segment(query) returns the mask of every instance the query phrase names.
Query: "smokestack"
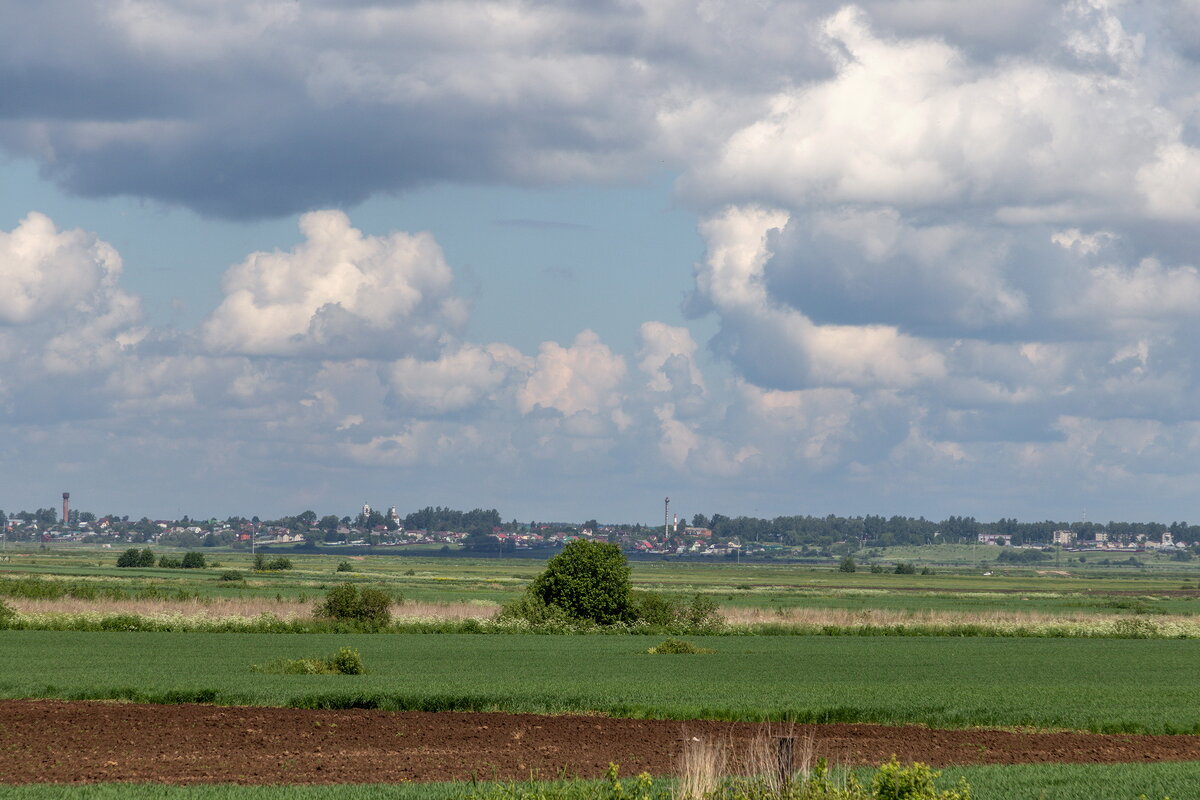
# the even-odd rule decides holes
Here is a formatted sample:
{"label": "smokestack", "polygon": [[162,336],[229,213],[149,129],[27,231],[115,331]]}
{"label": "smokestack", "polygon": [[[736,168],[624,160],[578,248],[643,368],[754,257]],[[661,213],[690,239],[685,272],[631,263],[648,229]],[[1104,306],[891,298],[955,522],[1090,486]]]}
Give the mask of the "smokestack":
{"label": "smokestack", "polygon": [[678,516],[675,512],[673,522],[673,531],[677,533],[679,525]]}
{"label": "smokestack", "polygon": [[69,524],[69,502],[70,492],[62,492],[62,520],[64,525]]}
{"label": "smokestack", "polygon": [[667,496],[664,501],[664,538],[665,538],[670,536],[670,517],[669,506],[670,500]]}

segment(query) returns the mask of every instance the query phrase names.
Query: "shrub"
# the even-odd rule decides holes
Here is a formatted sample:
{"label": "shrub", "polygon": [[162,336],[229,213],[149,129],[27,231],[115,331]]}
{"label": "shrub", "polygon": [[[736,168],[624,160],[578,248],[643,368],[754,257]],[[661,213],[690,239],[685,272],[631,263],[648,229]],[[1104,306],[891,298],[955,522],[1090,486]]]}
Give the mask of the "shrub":
{"label": "shrub", "polygon": [[534,579],[528,591],[546,605],[558,606],[571,618],[590,621],[604,625],[627,621],[632,618],[630,571],[626,558],[616,544],[577,540],[570,543],[547,563],[546,569]]}
{"label": "shrub", "polygon": [[337,564],[335,572],[353,572],[354,570],[353,565],[349,561],[343,560]]}
{"label": "shrub", "polygon": [[265,571],[290,570],[293,566],[291,560],[285,557],[279,557],[268,560],[264,554],[259,553],[255,555],[254,566],[254,571]]}
{"label": "shrub", "polygon": [[708,596],[697,592],[690,602],[683,610],[682,619],[694,628],[702,628],[709,629],[717,627],[722,623],[718,611],[718,606],[715,600]]}
{"label": "shrub", "polygon": [[872,564],[870,567],[870,572],[873,574],[880,574],[884,572],[883,566],[878,564]]}
{"label": "shrub", "polygon": [[377,589],[365,588],[360,591],[353,583],[343,583],[329,589],[324,600],[317,610],[317,615],[331,619],[359,624],[365,627],[377,628],[384,627],[389,624],[392,599],[387,593]]}
{"label": "shrub", "polygon": [[365,668],[361,657],[357,650],[347,647],[341,647],[335,655],[323,658],[318,657],[294,659],[282,659],[263,665],[252,665],[251,669],[256,672],[277,674],[331,675],[335,674],[350,675],[358,675],[365,674]]}
{"label": "shrub", "polygon": [[572,620],[561,607],[544,603],[539,597],[527,592],[502,607],[498,618],[502,620],[523,620],[535,625],[551,624],[556,625],[566,625]]}
{"label": "shrub", "polygon": [[182,568],[186,569],[205,568],[206,564],[205,556],[199,552],[188,552],[183,557],[181,564]]}
{"label": "shrub", "polygon": [[658,592],[645,591],[631,593],[631,601],[634,613],[637,619],[652,625],[665,627],[674,624],[677,620],[679,613],[678,605],[670,599]]}
{"label": "shrub", "polygon": [[841,561],[838,568],[839,572],[852,573],[856,572],[857,565],[853,557],[849,556],[845,556]]}
{"label": "shrub", "polygon": [[237,570],[225,570],[219,577],[219,581],[241,581],[244,579],[242,573]]}
{"label": "shrub", "polygon": [[180,559],[164,555],[159,558],[158,565],[161,568],[182,568],[182,563]]}
{"label": "shrub", "polygon": [[16,611],[10,606],[0,600],[0,629],[8,627],[16,619]]}
{"label": "shrub", "polygon": [[148,548],[141,550],[134,548],[130,548],[123,553],[117,560],[116,566],[121,567],[152,567],[155,563],[154,553]]}
{"label": "shrub", "polygon": [[365,670],[361,656],[357,650],[349,647],[342,647],[330,660],[330,664],[338,674],[355,675],[364,674]]}
{"label": "shrub", "polygon": [[880,800],[970,800],[970,791],[965,782],[961,782],[957,790],[939,791],[934,784],[941,773],[920,762],[915,762],[907,767],[901,765],[894,755],[890,761],[880,766],[871,783],[871,797]]}
{"label": "shrub", "polygon": [[668,638],[661,642],[657,645],[647,650],[648,654],[703,654],[716,652],[714,650],[701,647],[691,642],[684,640],[672,638]]}
{"label": "shrub", "polygon": [[914,565],[910,563],[900,562],[894,566],[894,574],[903,575],[911,575],[916,574],[916,569]]}

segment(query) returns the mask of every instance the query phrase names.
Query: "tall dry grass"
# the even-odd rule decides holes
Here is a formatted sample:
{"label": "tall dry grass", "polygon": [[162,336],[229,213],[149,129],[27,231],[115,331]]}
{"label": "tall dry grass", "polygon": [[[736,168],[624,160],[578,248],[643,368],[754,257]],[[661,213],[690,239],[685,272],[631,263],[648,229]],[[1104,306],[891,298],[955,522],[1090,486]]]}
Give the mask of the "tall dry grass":
{"label": "tall dry grass", "polygon": [[798,736],[793,725],[766,725],[752,740],[736,743],[727,737],[708,738],[686,737],[677,765],[677,781],[674,794],[675,800],[701,800],[714,796],[723,783],[729,781],[755,787],[758,791],[754,796],[784,796],[789,785],[808,780],[816,763],[815,741],[812,734]]}
{"label": "tall dry grass", "polygon": [[282,601],[271,599],[239,599],[225,598],[205,600],[134,599],[118,600],[92,600],[71,598],[41,599],[6,598],[5,602],[19,612],[27,614],[132,614],[146,616],[175,615],[191,618],[214,620],[233,617],[255,617],[267,612],[285,620],[311,617],[315,604]]}
{"label": "tall dry grass", "polygon": [[[1028,625],[1092,622],[1104,614],[1071,613],[1055,614],[1001,610],[991,611],[953,611],[870,609],[806,608],[771,609],[755,607],[722,607],[720,611],[725,623],[741,625],[779,623],[810,626],[832,625],[845,627],[869,625],[886,626],[917,625],[993,625],[997,624]],[[1154,616],[1157,621],[1180,621],[1194,618],[1169,615]],[[1114,614],[1109,616],[1129,616]]]}
{"label": "tall dry grass", "polygon": [[440,602],[406,601],[392,606],[393,618],[398,621],[409,619],[429,619],[453,621],[461,621],[472,619],[483,621],[495,618],[500,613],[500,605],[464,602]]}
{"label": "tall dry grass", "polygon": [[[132,614],[146,616],[177,615],[187,618],[215,620],[236,617],[256,617],[266,613],[284,620],[313,618],[317,602],[302,603],[271,598],[244,599],[222,598],[178,600],[162,599],[91,600],[72,598],[42,599],[6,598],[5,602],[19,612],[27,614]],[[489,620],[498,614],[499,606],[460,602],[453,603],[404,602],[392,605],[393,618],[397,620],[431,620],[463,621],[468,619]]]}

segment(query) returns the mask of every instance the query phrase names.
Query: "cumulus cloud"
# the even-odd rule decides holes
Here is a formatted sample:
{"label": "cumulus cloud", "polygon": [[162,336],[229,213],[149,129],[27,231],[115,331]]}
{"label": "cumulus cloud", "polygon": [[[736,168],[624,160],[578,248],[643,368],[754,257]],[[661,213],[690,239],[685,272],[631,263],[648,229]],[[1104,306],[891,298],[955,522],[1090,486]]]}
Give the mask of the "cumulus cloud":
{"label": "cumulus cloud", "polygon": [[139,325],[141,317],[140,302],[119,287],[122,263],[116,249],[93,234],[78,229],[61,232],[48,216],[32,211],[10,232],[0,231],[0,357],[23,359],[25,369],[61,374],[76,373],[110,366],[122,351],[135,345],[146,333]]}
{"label": "cumulus cloud", "polygon": [[414,412],[440,414],[461,411],[487,400],[496,401],[496,392],[516,375],[529,372],[533,361],[511,346],[495,344],[485,347],[467,345],[445,354],[437,360],[423,361],[409,357],[394,361],[387,370],[392,394],[402,407]]}
{"label": "cumulus cloud", "polygon": [[466,322],[466,304],[453,294],[453,276],[433,235],[396,233],[383,237],[369,236],[352,227],[346,214],[334,210],[303,214],[299,227],[306,240],[288,252],[255,253],[227,272],[224,282],[225,299],[206,322],[202,331],[205,343],[216,351],[255,355],[306,356],[431,354]]}
{"label": "cumulus cloud", "polygon": [[733,134],[713,163],[699,167],[686,185],[696,194],[725,200],[742,197],[796,208],[814,203],[884,203],[903,208],[974,206],[1031,219],[1061,220],[1134,215],[1169,217],[1194,213],[1194,151],[1182,141],[1181,117],[1159,101],[1157,80],[1140,75],[1141,40],[1126,34],[1110,11],[1100,11],[1100,31],[1073,28],[1063,47],[1106,62],[1087,70],[1030,57],[980,64],[941,38],[892,39],[877,35],[863,10],[847,6],[821,24],[822,42],[838,70],[834,79],[801,84],[774,95],[767,115]]}
{"label": "cumulus cloud", "polygon": [[626,374],[625,360],[603,344],[594,332],[586,330],[578,334],[571,346],[564,347],[555,342],[545,342],[540,346],[530,375],[518,392],[518,404],[522,413],[528,414],[539,408],[556,411],[567,417],[584,411],[597,416],[604,412],[617,413],[623,396],[619,390]]}
{"label": "cumulus cloud", "polygon": [[729,208],[700,227],[709,244],[709,255],[697,268],[697,289],[702,299],[699,307],[712,306],[722,318],[722,328],[714,343],[718,350],[728,356],[756,383],[777,388],[800,388],[807,385],[834,384],[905,386],[944,374],[943,358],[937,349],[888,325],[818,325],[800,311],[781,306],[771,298],[763,279],[764,266],[771,256],[767,239],[785,225],[788,217],[782,212],[753,208]]}

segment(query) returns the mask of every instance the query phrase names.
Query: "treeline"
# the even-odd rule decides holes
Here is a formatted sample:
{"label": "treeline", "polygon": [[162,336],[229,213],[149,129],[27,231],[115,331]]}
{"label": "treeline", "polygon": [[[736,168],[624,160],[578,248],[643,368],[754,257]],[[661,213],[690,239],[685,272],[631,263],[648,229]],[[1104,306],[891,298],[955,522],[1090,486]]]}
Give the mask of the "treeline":
{"label": "treeline", "polygon": [[500,515],[496,509],[483,510],[478,508],[465,512],[439,506],[425,508],[407,515],[404,519],[405,530],[450,531],[465,532],[473,534],[489,534],[502,524]]}
{"label": "treeline", "polygon": [[1089,522],[1068,523],[1059,521],[1021,522],[1012,517],[990,522],[981,522],[972,517],[952,516],[940,521],[900,516],[887,517],[871,515],[855,517],[825,516],[782,516],[769,519],[750,517],[731,518],[715,513],[710,519],[698,514],[693,523],[712,528],[717,538],[751,542],[828,547],[836,542],[849,542],[872,547],[934,543],[965,543],[977,541],[979,534],[1007,534],[1013,537],[1013,544],[1050,544],[1055,530],[1071,529],[1081,541],[1094,540],[1097,532],[1103,531],[1113,538],[1135,540],[1142,535],[1157,542],[1165,531],[1171,533],[1176,542],[1191,543],[1200,541],[1200,526],[1179,522],[1165,524],[1154,522],[1142,523],[1110,522],[1105,525]]}

